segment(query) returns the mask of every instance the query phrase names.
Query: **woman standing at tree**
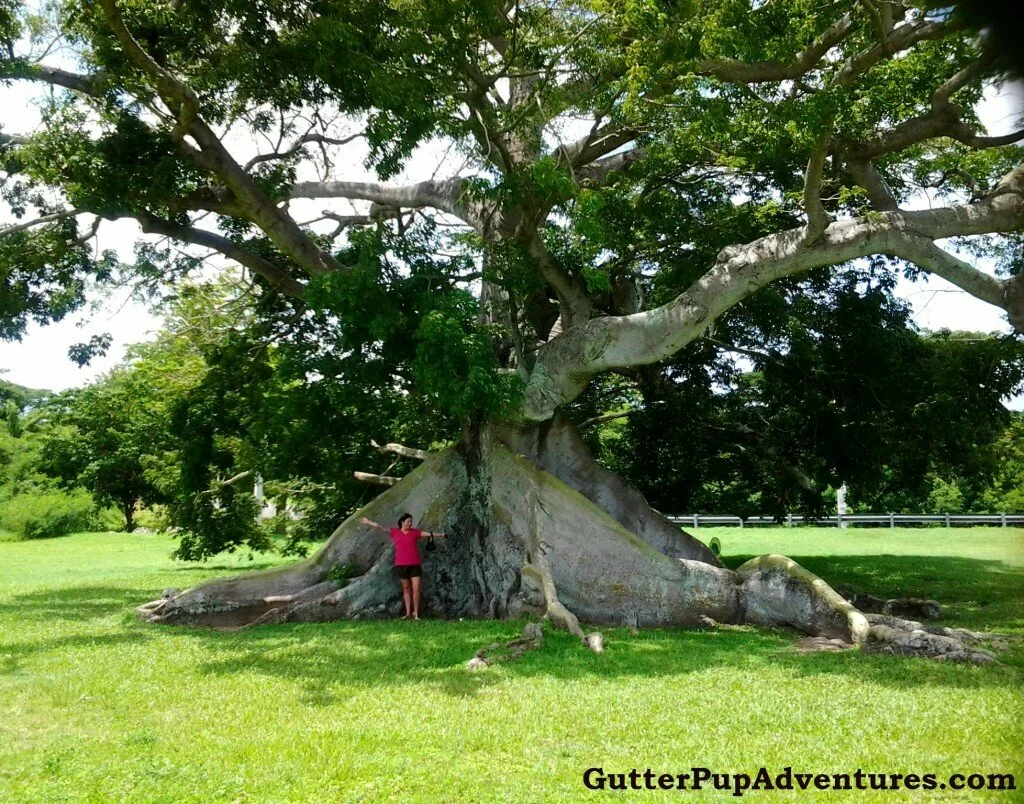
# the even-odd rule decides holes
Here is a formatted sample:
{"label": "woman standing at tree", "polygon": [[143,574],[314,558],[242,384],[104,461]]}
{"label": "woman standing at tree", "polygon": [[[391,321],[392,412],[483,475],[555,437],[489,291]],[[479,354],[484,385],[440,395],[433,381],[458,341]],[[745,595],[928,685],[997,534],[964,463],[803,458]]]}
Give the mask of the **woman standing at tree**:
{"label": "woman standing at tree", "polygon": [[401,582],[405,612],[404,618],[419,619],[422,568],[417,543],[421,537],[445,537],[446,533],[436,533],[412,528],[412,515],[404,512],[398,521],[398,527],[389,529],[364,517],[360,519],[361,523],[388,533],[395,545],[394,558],[394,568]]}

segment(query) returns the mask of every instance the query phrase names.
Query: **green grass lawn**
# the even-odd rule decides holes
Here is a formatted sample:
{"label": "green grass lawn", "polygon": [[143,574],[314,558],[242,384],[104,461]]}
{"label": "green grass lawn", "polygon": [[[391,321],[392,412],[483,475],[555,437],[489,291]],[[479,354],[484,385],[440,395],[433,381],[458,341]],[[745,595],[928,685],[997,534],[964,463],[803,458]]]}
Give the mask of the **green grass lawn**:
{"label": "green grass lawn", "polygon": [[[596,796],[581,785],[586,768],[682,773],[697,765],[729,773],[800,772],[935,773],[942,782],[952,773],[1014,773],[1016,792],[813,792],[748,792],[755,800],[1024,801],[1024,646],[1018,645],[996,666],[976,667],[858,653],[798,655],[789,632],[752,630],[704,632],[607,630],[605,654],[595,657],[564,634],[549,635],[545,647],[516,663],[473,674],[464,665],[480,646],[516,635],[522,623],[398,621],[272,626],[229,632],[149,626],[136,621],[131,610],[168,587],[186,587],[212,576],[273,563],[269,558],[223,560],[196,568],[168,560],[173,541],[162,535],[86,534],[40,542],[0,542],[0,802],[69,801],[566,801]],[[941,530],[701,529],[697,536],[721,538],[730,567],[759,552],[785,552],[828,580],[883,596],[935,597],[947,605],[946,624],[1024,634],[1024,531],[1016,529]],[[618,792],[629,800],[680,799],[694,792]],[[732,798],[712,790],[702,800]]]}

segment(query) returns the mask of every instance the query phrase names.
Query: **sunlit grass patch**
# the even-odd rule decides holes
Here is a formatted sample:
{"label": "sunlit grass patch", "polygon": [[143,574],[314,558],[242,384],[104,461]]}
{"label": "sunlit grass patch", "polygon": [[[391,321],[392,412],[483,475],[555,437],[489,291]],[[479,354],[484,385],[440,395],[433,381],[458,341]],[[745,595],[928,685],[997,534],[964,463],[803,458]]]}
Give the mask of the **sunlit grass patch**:
{"label": "sunlit grass patch", "polygon": [[[45,541],[0,544],[0,801],[286,801],[377,800],[570,801],[586,795],[581,774],[591,766],[616,771],[650,767],[676,773],[698,765],[732,773],[792,767],[815,772],[1012,772],[1022,779],[1024,653],[1019,647],[990,668],[860,654],[797,654],[790,633],[746,628],[708,632],[606,630],[607,652],[596,657],[566,634],[547,634],[544,647],[515,663],[472,674],[464,663],[481,646],[517,635],[521,622],[380,621],[270,626],[231,632],[149,626],[134,619],[132,608],[166,589],[278,561],[268,556],[235,557],[195,567],[168,560],[173,543],[168,537],[90,534]],[[1022,532],[938,531],[889,534],[778,529],[755,531],[719,530],[729,566],[759,552],[788,552],[822,577],[882,596],[935,597],[947,605],[947,624],[1024,633]],[[883,801],[916,801],[914,793],[878,793]]]}

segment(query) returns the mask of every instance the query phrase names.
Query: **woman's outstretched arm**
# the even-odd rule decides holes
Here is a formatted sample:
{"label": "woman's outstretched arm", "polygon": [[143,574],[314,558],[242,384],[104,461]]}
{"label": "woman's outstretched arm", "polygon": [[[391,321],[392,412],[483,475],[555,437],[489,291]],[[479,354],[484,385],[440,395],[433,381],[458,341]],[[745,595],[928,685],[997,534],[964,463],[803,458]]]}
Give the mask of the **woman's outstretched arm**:
{"label": "woman's outstretched arm", "polygon": [[390,534],[390,530],[379,524],[370,520],[364,516],[360,518],[360,522],[365,525],[375,528],[384,532]]}

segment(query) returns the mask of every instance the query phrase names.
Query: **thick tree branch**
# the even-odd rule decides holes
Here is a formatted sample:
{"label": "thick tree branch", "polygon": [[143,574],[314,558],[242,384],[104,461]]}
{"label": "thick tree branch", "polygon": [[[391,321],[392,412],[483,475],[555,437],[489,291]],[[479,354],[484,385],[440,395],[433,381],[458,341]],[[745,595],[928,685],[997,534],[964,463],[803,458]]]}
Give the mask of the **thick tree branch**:
{"label": "thick tree branch", "polygon": [[610,123],[597,129],[581,139],[557,149],[553,156],[564,159],[573,169],[578,169],[590,164],[596,160],[635,140],[637,136],[637,131],[622,126],[616,123]]}
{"label": "thick tree branch", "polygon": [[847,157],[847,168],[854,181],[868,192],[869,201],[873,209],[882,212],[894,211],[899,209],[898,201],[884,178],[871,161],[858,158],[854,159]]}
{"label": "thick tree branch", "polygon": [[165,236],[179,241],[210,248],[232,259],[261,276],[273,287],[281,292],[300,300],[304,293],[304,285],[270,261],[248,250],[231,240],[215,233],[179,224],[150,215],[135,215],[144,232]]}
{"label": "thick tree branch", "polygon": [[431,454],[429,451],[412,448],[401,444],[390,442],[382,446],[375,441],[371,439],[371,445],[378,450],[385,452],[390,452],[405,457],[413,458],[421,461],[429,458]]}
{"label": "thick tree branch", "polygon": [[723,81],[741,83],[759,83],[798,79],[813,69],[827,52],[842,41],[852,29],[852,15],[848,13],[825,31],[807,48],[799,53],[792,62],[767,61],[755,63],[746,63],[731,59],[720,59],[706,60],[697,65],[696,74],[713,76]]}
{"label": "thick tree branch", "polygon": [[830,219],[821,201],[820,192],[824,165],[828,154],[831,141],[831,131],[827,131],[819,137],[811,153],[805,173],[804,197],[805,209],[808,220],[805,240],[808,244],[812,243],[817,239],[830,223]]}
{"label": "thick tree branch", "polygon": [[236,202],[247,218],[255,223],[263,230],[278,249],[312,275],[344,269],[333,257],[319,249],[288,215],[273,203],[243,168],[237,163],[217,136],[199,116],[197,96],[186,84],[159,65],[139,44],[125,26],[113,0],[99,0],[105,19],[126,52],[139,68],[152,77],[163,100],[177,117],[178,121],[172,134],[179,141],[188,133],[194,138],[201,150],[198,161],[201,166],[214,171],[234,194]]}
{"label": "thick tree branch", "polygon": [[146,73],[155,79],[157,89],[177,117],[177,122],[172,132],[172,139],[181,140],[189,131],[198,114],[198,99],[190,87],[167,71],[143,49],[126,27],[116,7],[114,0],[98,0],[105,20],[131,60]]}
{"label": "thick tree branch", "polygon": [[352,475],[360,481],[376,485],[393,486],[401,482],[402,478],[355,471]]}
{"label": "thick tree branch", "polygon": [[102,76],[80,74],[42,65],[35,64],[23,59],[0,59],[0,79],[35,81],[65,88],[86,95],[97,97],[103,95],[104,85]]}
{"label": "thick tree branch", "polygon": [[640,147],[635,147],[629,150],[612,155],[583,166],[576,171],[577,179],[596,185],[604,185],[614,173],[626,173],[646,156],[645,150]]}
{"label": "thick tree branch", "polygon": [[550,253],[536,228],[522,234],[520,239],[545,281],[558,294],[563,329],[588,319],[592,311],[592,304],[581,282],[560,267]]}
{"label": "thick tree branch", "polygon": [[723,249],[711,270],[673,301],[655,309],[633,315],[598,318],[568,329],[541,347],[525,393],[524,412],[528,419],[539,421],[549,418],[557,407],[575,398],[595,373],[649,364],[665,359],[702,334],[718,316],[760,288],[787,275],[875,254],[889,254],[919,263],[923,269],[937,272],[967,291],[1006,310],[1015,326],[1024,326],[1024,290],[1013,280],[996,280],[926,242],[947,237],[1024,230],[1024,164],[1002,180],[996,192],[979,203],[941,209],[885,213],[881,215],[834,222],[811,247],[806,244],[802,227],[761,238],[748,244]]}
{"label": "thick tree branch", "polygon": [[592,426],[606,422],[628,417],[634,415],[641,410],[637,408],[633,408],[628,410],[615,413],[605,414],[589,418],[585,420],[577,426],[578,431],[582,431]]}
{"label": "thick tree branch", "polygon": [[[999,307],[1006,308],[1005,296],[1007,287],[1006,282],[976,269],[970,264],[939,247],[929,238],[907,233],[904,237],[900,238],[891,252],[894,256],[900,257],[935,275],[939,276],[977,298]],[[1015,311],[1009,310],[1012,318]]]}
{"label": "thick tree branch", "polygon": [[465,185],[465,179],[457,177],[443,180],[430,180],[408,185],[393,186],[372,182],[333,181],[325,182],[296,182],[290,192],[288,197],[310,199],[339,198],[368,201],[390,207],[409,209],[433,208],[459,218],[479,230],[483,228],[483,222],[480,217],[462,197]]}
{"label": "thick tree branch", "polygon": [[860,52],[846,60],[836,75],[834,82],[837,86],[848,86],[857,78],[883,59],[910,48],[921,41],[940,38],[955,29],[955,24],[948,22],[928,22],[924,20],[917,20],[901,25],[893,30],[884,40],[868,50]]}

